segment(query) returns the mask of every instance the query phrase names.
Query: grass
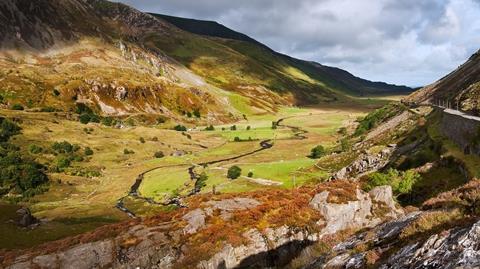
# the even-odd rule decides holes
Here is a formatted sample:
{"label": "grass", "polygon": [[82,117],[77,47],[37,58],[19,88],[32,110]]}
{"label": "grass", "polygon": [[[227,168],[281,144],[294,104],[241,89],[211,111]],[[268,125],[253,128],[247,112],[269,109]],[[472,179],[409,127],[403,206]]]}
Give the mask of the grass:
{"label": "grass", "polygon": [[179,167],[155,170],[145,175],[144,180],[139,190],[143,196],[153,198],[158,201],[163,201],[167,198],[171,197],[176,193],[180,193],[182,189],[186,188],[186,184],[191,184],[190,176],[189,176],[186,165],[185,167]]}

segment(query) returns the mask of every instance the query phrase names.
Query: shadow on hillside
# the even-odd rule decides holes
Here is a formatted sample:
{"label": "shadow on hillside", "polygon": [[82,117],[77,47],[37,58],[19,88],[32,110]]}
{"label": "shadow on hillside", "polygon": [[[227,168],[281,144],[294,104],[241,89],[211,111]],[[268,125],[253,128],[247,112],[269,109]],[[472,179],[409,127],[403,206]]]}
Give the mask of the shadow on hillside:
{"label": "shadow on hillside", "polygon": [[[287,265],[301,253],[306,247],[310,246],[315,242],[308,240],[295,240],[279,247],[268,251],[259,253],[248,257],[241,261],[241,263],[234,269],[261,268],[282,268]],[[221,269],[227,268],[225,264],[221,265],[216,268]]]}

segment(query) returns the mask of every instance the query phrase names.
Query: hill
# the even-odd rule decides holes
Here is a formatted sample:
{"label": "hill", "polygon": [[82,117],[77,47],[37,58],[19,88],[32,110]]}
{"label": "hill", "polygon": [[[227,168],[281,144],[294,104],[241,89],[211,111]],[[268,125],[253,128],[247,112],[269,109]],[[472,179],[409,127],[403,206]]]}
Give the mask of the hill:
{"label": "hill", "polygon": [[157,17],[167,21],[181,29],[194,34],[216,38],[226,39],[229,41],[221,40],[217,42],[222,42],[231,48],[240,53],[254,58],[260,56],[249,51],[259,51],[264,57],[257,58],[267,65],[284,64],[290,68],[294,68],[311,78],[326,85],[330,89],[336,90],[353,95],[359,96],[381,94],[403,93],[408,93],[413,90],[409,87],[393,85],[380,82],[374,82],[359,78],[344,70],[319,64],[319,63],[300,60],[274,51],[263,44],[244,34],[235,31],[227,27],[216,22],[182,18],[158,14],[151,14]]}
{"label": "hill", "polygon": [[438,81],[414,93],[405,100],[409,102],[422,103],[444,104],[456,109],[457,108],[475,115],[480,115],[480,51],[471,56],[467,61],[455,70]]}
{"label": "hill", "polygon": [[99,0],[36,1],[9,0],[0,2],[0,21],[4,26],[0,31],[0,96],[3,109],[18,105],[31,109],[52,109],[72,112],[78,103],[85,104],[99,114],[120,117],[132,116],[141,114],[162,116],[177,121],[184,121],[186,113],[196,110],[216,121],[233,121],[245,115],[276,112],[280,105],[342,103],[355,101],[349,96],[407,91],[407,88],[369,82],[355,77],[345,71],[294,59],[277,53],[245,35],[235,32],[216,23],[189,20],[146,14],[123,4]]}

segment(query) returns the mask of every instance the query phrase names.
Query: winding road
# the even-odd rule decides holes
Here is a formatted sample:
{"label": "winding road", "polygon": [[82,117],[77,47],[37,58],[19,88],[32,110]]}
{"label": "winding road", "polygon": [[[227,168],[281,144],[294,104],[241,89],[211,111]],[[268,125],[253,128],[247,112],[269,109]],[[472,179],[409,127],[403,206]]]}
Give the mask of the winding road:
{"label": "winding road", "polygon": [[[166,168],[187,166],[184,164],[178,164],[176,165],[170,165],[155,167],[145,171],[138,175],[134,183],[131,187],[129,193],[125,196],[117,200],[116,208],[125,213],[132,218],[137,218],[136,214],[125,205],[125,199],[131,198],[149,203],[147,204],[164,206],[171,205],[176,205],[180,207],[185,207],[180,200],[189,196],[197,194],[199,191],[194,188],[185,196],[173,198],[163,203],[157,202],[151,198],[141,196],[138,190],[141,185],[146,174],[159,169]],[[259,141],[260,148],[254,150],[249,152],[234,156],[229,158],[225,158],[202,163],[194,164],[188,168],[188,172],[190,179],[194,182],[198,181],[199,175],[195,172],[195,168],[199,166],[204,166],[211,165],[223,162],[236,160],[248,156],[252,155],[265,150],[272,149],[273,144],[271,139]],[[296,126],[292,126],[281,124],[286,120],[291,118],[307,116],[314,116],[312,115],[304,115],[300,116],[293,116],[279,119],[276,123],[277,126],[291,129],[294,133],[293,138],[288,138],[285,140],[294,139],[303,140],[307,138],[308,131]]]}

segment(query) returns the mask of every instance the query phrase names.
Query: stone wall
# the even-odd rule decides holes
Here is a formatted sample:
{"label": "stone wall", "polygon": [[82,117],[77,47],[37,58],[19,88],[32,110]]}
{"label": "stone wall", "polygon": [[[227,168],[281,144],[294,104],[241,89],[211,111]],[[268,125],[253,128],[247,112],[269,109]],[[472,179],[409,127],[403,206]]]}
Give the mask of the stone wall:
{"label": "stone wall", "polygon": [[474,142],[475,137],[479,135],[480,127],[480,119],[475,117],[469,116],[460,112],[452,110],[444,110],[441,125],[441,132],[456,144],[467,154],[473,154],[480,155],[480,145],[475,145]]}

